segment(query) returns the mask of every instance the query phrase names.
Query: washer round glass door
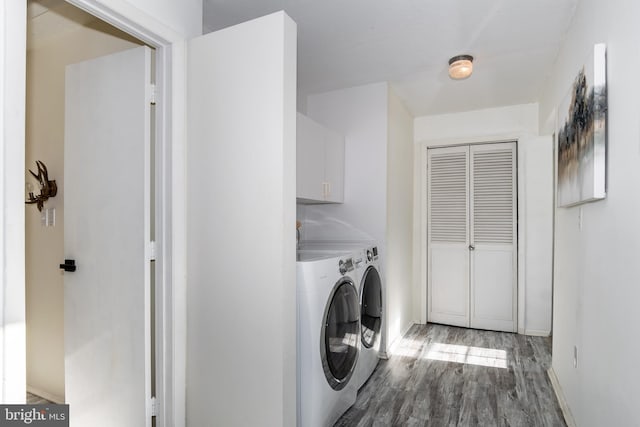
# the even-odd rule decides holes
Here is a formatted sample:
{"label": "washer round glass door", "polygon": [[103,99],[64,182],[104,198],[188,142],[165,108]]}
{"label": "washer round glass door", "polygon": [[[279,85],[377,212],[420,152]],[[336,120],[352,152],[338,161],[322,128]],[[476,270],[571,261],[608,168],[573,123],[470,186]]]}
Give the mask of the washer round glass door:
{"label": "washer round glass door", "polygon": [[330,295],[325,309],[320,344],[322,364],[327,381],[333,389],[340,390],[346,386],[354,371],[359,351],[359,308],[357,292],[353,282],[346,278],[342,278],[334,287]]}
{"label": "washer round glass door", "polygon": [[361,297],[361,335],[362,343],[366,348],[370,348],[375,345],[380,333],[382,316],[382,299],[381,278],[376,268],[369,266],[365,272],[362,280]]}

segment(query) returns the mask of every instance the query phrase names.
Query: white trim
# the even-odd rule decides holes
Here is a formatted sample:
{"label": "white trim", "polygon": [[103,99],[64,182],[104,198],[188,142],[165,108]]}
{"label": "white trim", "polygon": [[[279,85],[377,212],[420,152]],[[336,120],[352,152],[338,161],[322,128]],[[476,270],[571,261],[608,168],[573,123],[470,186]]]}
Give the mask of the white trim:
{"label": "white trim", "polygon": [[[166,144],[170,151],[167,162],[171,165],[170,177],[165,176],[163,186],[166,185],[167,196],[165,207],[171,213],[165,217],[165,221],[170,221],[171,227],[166,229],[167,235],[164,241],[164,250],[171,254],[171,262],[166,263],[167,269],[165,277],[170,279],[165,288],[173,292],[165,307],[165,312],[170,315],[165,320],[171,322],[166,325],[166,335],[173,338],[171,345],[167,342],[166,353],[171,356],[166,362],[173,367],[172,377],[167,377],[166,391],[173,393],[167,396],[167,405],[171,398],[173,402],[172,420],[168,416],[166,426],[184,427],[186,422],[186,360],[187,338],[187,224],[186,219],[187,213],[186,182],[186,96],[176,96],[166,102],[173,110],[164,112],[171,117],[170,123],[172,139],[172,144]],[[171,52],[172,60],[173,93],[187,94],[186,81],[187,48],[186,41],[173,43]],[[160,412],[168,410],[161,407]]]}
{"label": "white trim", "polygon": [[421,153],[420,158],[420,164],[417,169],[420,176],[420,199],[421,197],[419,216],[420,214],[420,238],[421,244],[420,249],[421,251],[418,257],[420,261],[420,275],[421,279],[420,283],[421,295],[421,311],[420,316],[422,324],[426,324],[428,320],[428,316],[430,301],[428,282],[427,251],[428,246],[427,241],[427,229],[428,225],[427,218],[427,182],[428,172],[426,166],[428,162],[427,156],[428,152],[428,145],[424,144],[420,146]]}
{"label": "white trim", "polygon": [[[419,286],[421,290],[421,296],[419,305],[421,322],[426,325],[428,316],[427,275],[427,241],[426,237],[427,223],[426,219],[427,205],[426,167],[427,161],[427,148],[433,148],[460,145],[473,144],[507,142],[515,141],[518,148],[518,141],[527,134],[506,133],[486,136],[433,139],[423,139],[415,142],[417,149],[420,153],[420,164],[415,168],[414,173],[417,181],[419,181],[419,200],[414,201],[420,208],[418,213],[420,226],[420,253],[418,254],[420,273],[420,281]],[[524,315],[524,305],[521,306],[519,300],[518,307],[518,326],[525,323],[520,321],[520,317]],[[520,296],[520,264],[518,267],[518,291]],[[520,261],[520,234],[518,237],[518,258]],[[520,203],[518,207],[519,212],[518,221],[524,221],[520,216]],[[516,179],[520,182],[520,170],[518,170]],[[519,153],[519,147],[516,152]],[[524,333],[519,330],[518,333]]]}
{"label": "white trim", "polygon": [[[184,196],[184,176],[180,174],[184,167],[173,163],[174,144],[184,145],[185,133],[184,102],[180,103],[172,95],[172,89],[185,87],[185,73],[173,71],[183,70],[186,65],[185,55],[172,56],[172,43],[181,41],[186,38],[164,25],[148,14],[126,2],[111,2],[112,6],[106,6],[97,0],[66,0],[70,3],[156,48],[156,84],[160,91],[156,107],[156,240],[158,244],[158,259],[156,265],[156,395],[160,409],[156,422],[158,426],[185,426],[185,376],[186,300],[178,294],[174,301],[175,289],[186,289],[186,272],[184,262],[173,265],[173,235],[185,236],[186,223],[172,221],[173,210],[176,205],[185,206],[184,200],[174,200]],[[178,172],[177,176],[171,175],[174,170]],[[171,198],[174,190],[177,197]],[[185,217],[178,215],[180,221]],[[19,188],[22,195],[22,184]],[[16,163],[24,164],[24,160]]]}
{"label": "white trim", "polygon": [[564,395],[558,379],[552,366],[547,371],[547,373],[551,383],[559,404],[565,420],[567,427],[578,427],[574,419],[568,404]]}
{"label": "white trim", "polygon": [[[529,329],[525,329],[523,333],[522,334],[530,336],[549,337],[552,333],[548,330],[541,330]],[[522,332],[517,332],[520,333]]]}
{"label": "white trim", "polygon": [[458,145],[483,144],[484,143],[497,143],[518,141],[528,134],[505,133],[507,134],[485,135],[474,137],[448,138],[438,139],[423,139],[416,142],[416,144],[430,148],[434,148]]}
{"label": "white trim", "polygon": [[525,244],[526,238],[523,225],[526,221],[524,198],[524,171],[522,167],[524,158],[521,141],[527,134],[499,134],[492,136],[488,136],[436,139],[424,139],[416,143],[420,152],[420,164],[414,174],[419,181],[419,200],[414,202],[420,206],[419,216],[420,228],[420,253],[418,257],[420,264],[420,287],[421,291],[420,316],[422,323],[428,323],[428,269],[427,264],[428,260],[427,247],[427,219],[426,215],[427,209],[427,149],[434,148],[491,143],[516,142],[517,168],[516,177],[518,192],[518,208],[517,219],[518,229],[517,256],[518,260],[517,265],[517,332],[524,335],[526,321],[525,312],[526,303],[525,280]]}
{"label": "white trim", "polygon": [[[157,249],[155,293],[156,297],[156,385],[155,396],[159,409],[156,421],[157,426],[183,426],[185,422],[185,393],[186,383],[183,362],[179,355],[182,350],[175,344],[182,342],[180,334],[186,335],[186,330],[175,330],[174,320],[186,316],[186,300],[177,298],[178,306],[174,300],[175,287],[185,288],[186,274],[177,275],[172,263],[173,207],[172,191],[176,187],[172,174],[173,145],[185,139],[184,119],[178,115],[174,116],[176,99],[172,95],[172,90],[183,85],[184,74],[173,75],[173,71],[184,67],[186,61],[184,56],[172,57],[172,42],[183,40],[184,38],[156,21],[146,14],[124,2],[118,4],[118,11],[95,0],[66,0],[76,6],[150,45],[156,49],[156,85],[157,91],[156,114],[156,176],[156,235]],[[183,195],[183,190],[173,194]],[[176,366],[176,360],[182,364]]]}
{"label": "white trim", "polygon": [[112,7],[106,6],[97,0],[64,0],[94,16],[108,23],[155,48],[164,47],[168,47],[170,43],[184,39],[174,31],[161,24],[139,9],[133,7],[126,2],[118,2],[119,11]]}
{"label": "white trim", "polygon": [[524,178],[526,151],[526,144],[518,144],[517,155],[517,188],[518,194],[517,203],[518,215],[517,232],[518,236],[517,249],[517,262],[518,268],[517,287],[518,309],[517,330],[519,334],[525,334],[526,322],[526,231],[526,189],[526,181]]}
{"label": "white trim", "polygon": [[[426,287],[421,286],[424,273],[422,270],[423,266],[420,256],[422,250],[422,239],[414,238],[412,245],[412,271],[413,289],[414,295],[420,295],[419,299],[413,303],[413,318],[418,319],[416,323],[426,324],[426,319],[421,309],[422,308],[421,301],[427,301]],[[421,182],[422,176],[419,172],[422,161],[422,147],[414,144],[414,158],[413,165],[414,169],[413,186],[413,236],[419,236],[423,234],[424,226],[421,216],[423,208],[417,201],[422,199],[421,194],[422,189]]]}
{"label": "white trim", "polygon": [[45,391],[29,385],[27,383],[26,389],[28,392],[53,402],[57,404],[65,404],[65,399],[61,396],[51,394]]}
{"label": "white trim", "polygon": [[26,2],[22,0],[4,0],[0,5],[0,168],[0,233],[3,237],[0,249],[0,402],[7,404],[12,403],[24,403],[26,396],[26,343],[25,276],[25,206],[24,202],[25,126],[26,42]]}

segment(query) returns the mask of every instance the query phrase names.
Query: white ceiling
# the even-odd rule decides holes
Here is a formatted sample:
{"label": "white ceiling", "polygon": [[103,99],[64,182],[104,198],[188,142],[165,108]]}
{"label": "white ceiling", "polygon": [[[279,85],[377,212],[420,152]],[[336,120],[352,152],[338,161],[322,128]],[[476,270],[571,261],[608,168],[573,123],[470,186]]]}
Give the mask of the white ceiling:
{"label": "white ceiling", "polygon": [[27,5],[27,15],[28,19],[27,34],[27,48],[31,49],[38,46],[49,38],[71,31],[81,26],[86,25],[97,20],[94,16],[88,14],[63,0],[28,0]]}
{"label": "white ceiling", "polygon": [[[414,116],[463,111],[524,103],[535,102],[557,56],[560,45],[572,19],[578,0],[204,0],[204,26],[206,33],[283,9],[298,23],[298,100],[304,99],[309,94],[388,80]],[[448,58],[460,54],[474,55],[474,73],[468,80],[452,81],[447,76]]]}

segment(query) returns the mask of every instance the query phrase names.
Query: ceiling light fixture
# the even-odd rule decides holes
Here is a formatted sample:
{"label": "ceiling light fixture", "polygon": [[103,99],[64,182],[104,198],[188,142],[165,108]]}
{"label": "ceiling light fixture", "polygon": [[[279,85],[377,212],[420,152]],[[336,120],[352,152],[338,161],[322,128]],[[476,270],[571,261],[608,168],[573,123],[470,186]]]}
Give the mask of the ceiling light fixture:
{"label": "ceiling light fixture", "polygon": [[459,55],[452,57],[449,61],[449,75],[451,79],[458,80],[465,79],[469,77],[472,73],[473,69],[473,56],[469,55]]}

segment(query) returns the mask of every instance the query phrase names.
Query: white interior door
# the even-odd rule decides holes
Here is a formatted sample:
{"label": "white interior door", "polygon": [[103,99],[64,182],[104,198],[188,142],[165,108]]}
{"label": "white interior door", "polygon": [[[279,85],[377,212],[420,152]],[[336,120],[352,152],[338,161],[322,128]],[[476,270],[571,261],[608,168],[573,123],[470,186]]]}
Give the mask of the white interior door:
{"label": "white interior door", "polygon": [[150,262],[148,248],[150,229],[150,114],[149,96],[151,69],[150,49],[142,47],[68,66],[66,72],[65,105],[65,184],[63,189],[65,205],[64,237],[66,258],[76,260],[76,272],[65,272],[65,399],[70,405],[70,425],[75,427],[150,426]]}
{"label": "white interior door", "polygon": [[517,308],[516,181],[516,143],[501,143],[431,149],[427,152],[427,184],[428,321],[458,326],[515,332],[517,328]]}
{"label": "white interior door", "polygon": [[461,146],[428,151],[427,157],[428,179],[427,197],[428,217],[428,320],[432,322],[468,327],[469,323],[469,156],[468,147]]}
{"label": "white interior door", "polygon": [[470,145],[470,187],[471,201],[470,206],[471,218],[470,269],[471,311],[470,326],[475,328],[515,332],[517,328],[516,316],[517,292],[516,201],[516,150],[515,143]]}

